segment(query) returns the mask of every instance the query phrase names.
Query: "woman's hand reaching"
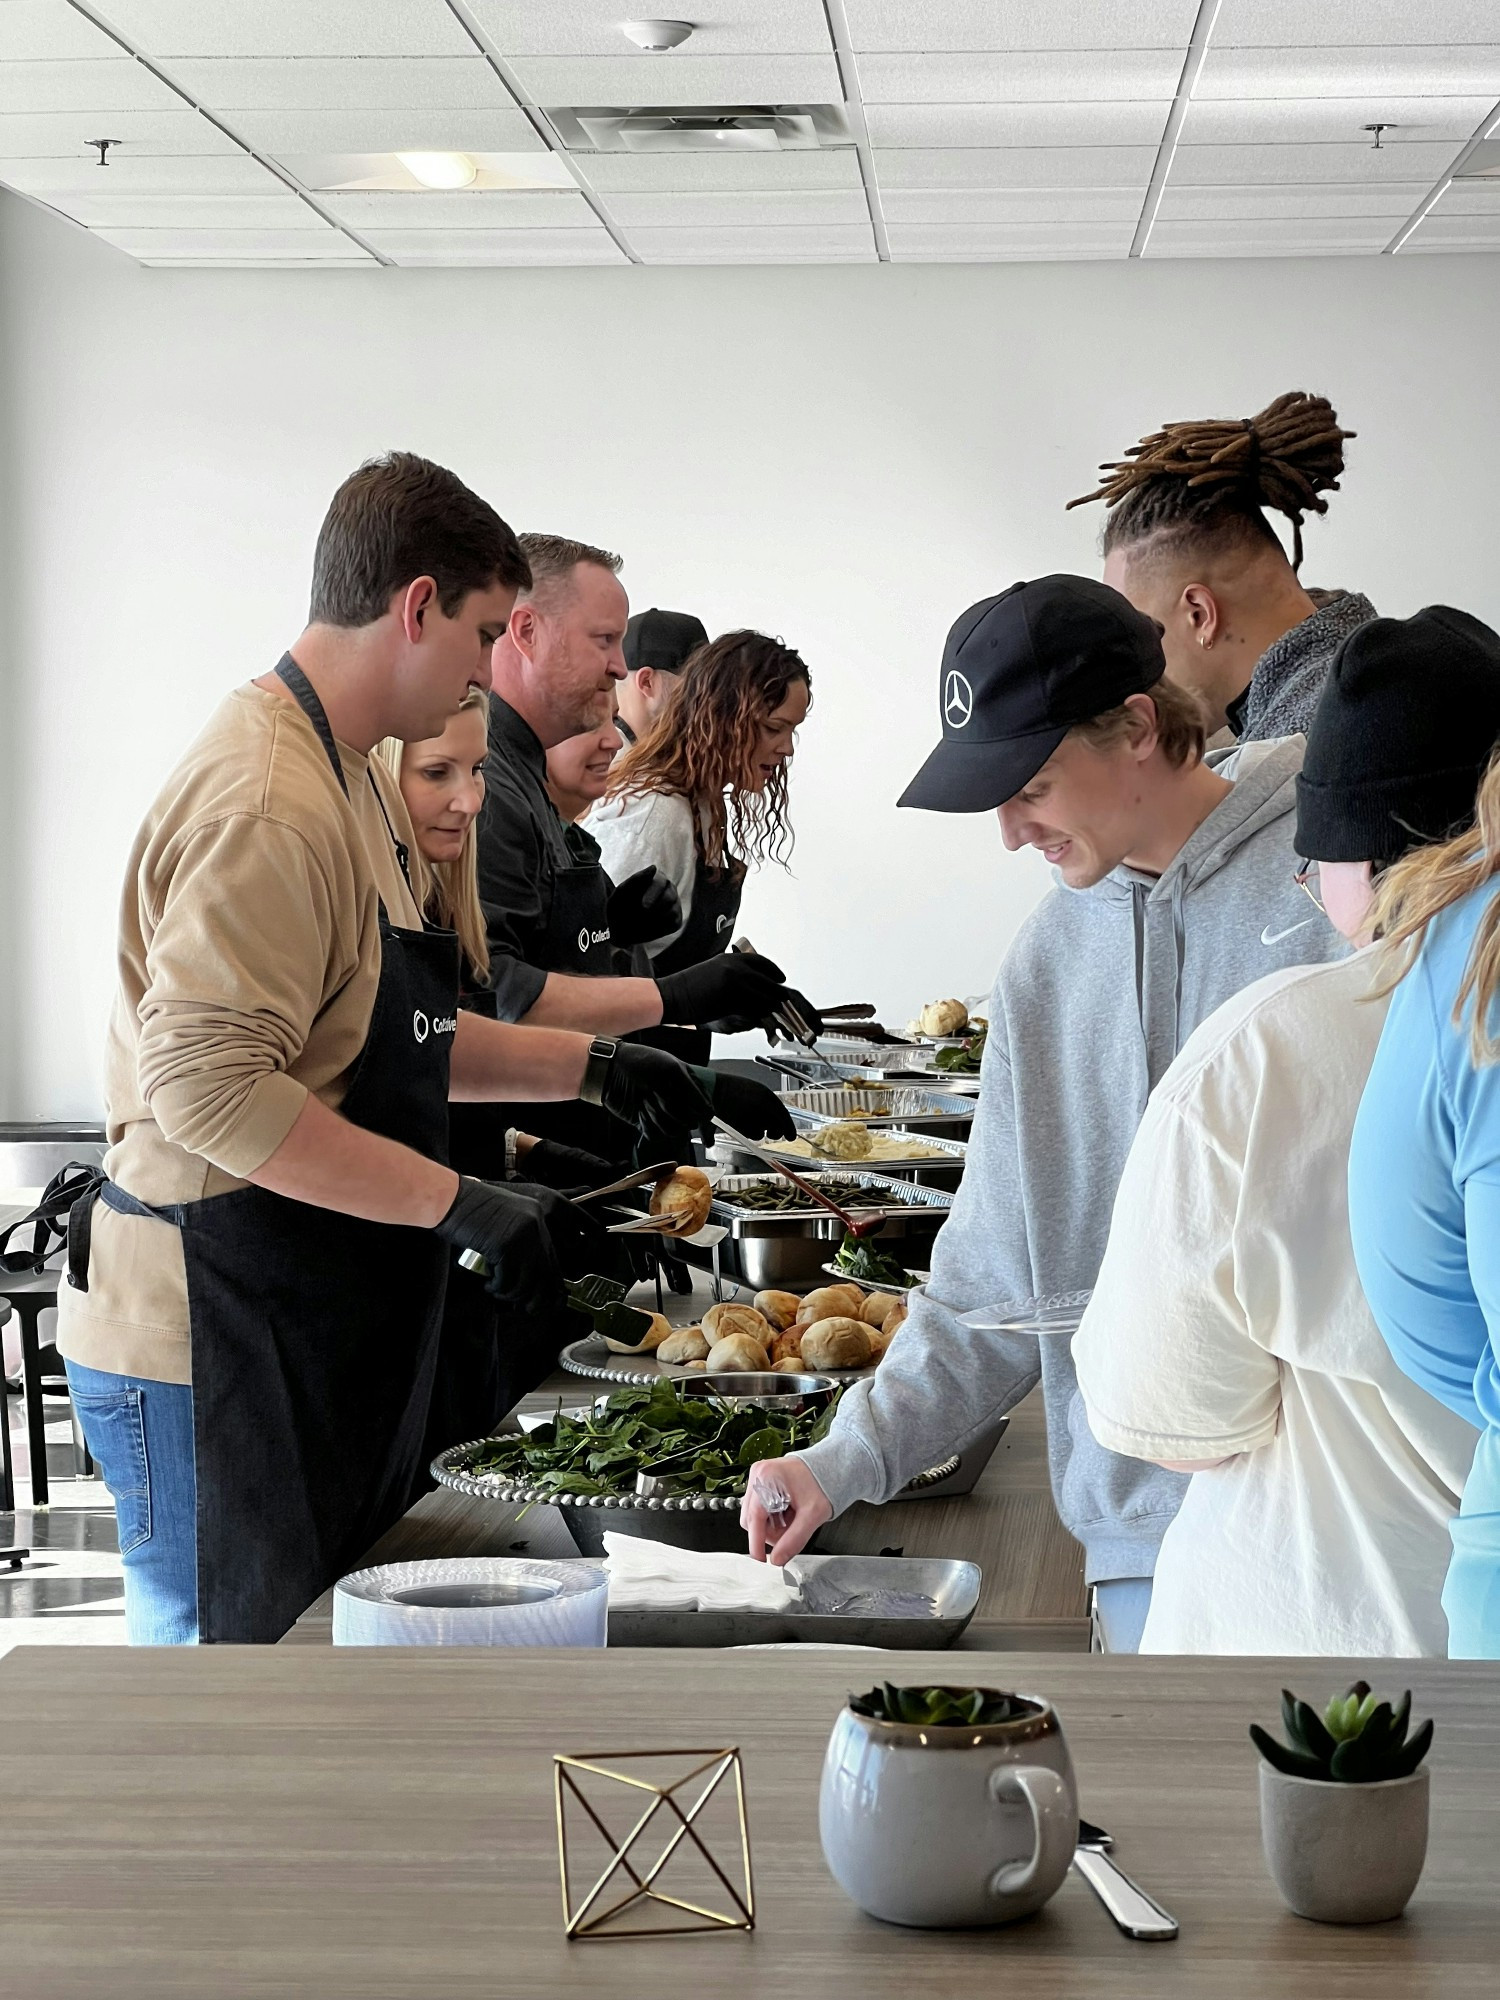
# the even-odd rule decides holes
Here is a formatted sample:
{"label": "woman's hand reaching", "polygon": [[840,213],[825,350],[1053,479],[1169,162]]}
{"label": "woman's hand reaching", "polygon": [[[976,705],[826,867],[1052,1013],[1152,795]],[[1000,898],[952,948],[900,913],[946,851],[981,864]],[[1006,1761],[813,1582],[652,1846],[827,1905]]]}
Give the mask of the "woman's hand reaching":
{"label": "woman's hand reaching", "polygon": [[749,1552],[752,1557],[781,1567],[802,1551],[817,1530],[833,1516],[832,1504],[814,1475],[797,1455],[757,1462],[750,1468],[746,1495],[741,1508],[741,1526],[747,1531]]}

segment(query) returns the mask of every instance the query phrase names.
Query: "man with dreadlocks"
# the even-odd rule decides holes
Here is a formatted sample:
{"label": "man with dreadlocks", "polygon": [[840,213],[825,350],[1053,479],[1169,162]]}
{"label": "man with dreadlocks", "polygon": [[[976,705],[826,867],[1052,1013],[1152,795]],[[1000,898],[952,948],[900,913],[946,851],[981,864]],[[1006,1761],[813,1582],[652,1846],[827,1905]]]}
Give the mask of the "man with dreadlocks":
{"label": "man with dreadlocks", "polygon": [[[1303,518],[1327,510],[1326,492],[1337,490],[1346,438],[1327,399],[1297,391],[1283,394],[1252,419],[1171,423],[1131,448],[1124,459],[1103,465],[1104,484],[1069,507],[1103,498],[1109,508],[1103,532],[1104,580],[1162,625],[1168,675],[1202,700],[1213,732],[1227,726],[1242,743],[1306,732],[1335,652],[1347,635],[1377,615],[1369,600],[1357,592],[1308,590],[1300,581]],[[1293,554],[1290,562],[1265,515],[1268,508],[1293,524]]]}

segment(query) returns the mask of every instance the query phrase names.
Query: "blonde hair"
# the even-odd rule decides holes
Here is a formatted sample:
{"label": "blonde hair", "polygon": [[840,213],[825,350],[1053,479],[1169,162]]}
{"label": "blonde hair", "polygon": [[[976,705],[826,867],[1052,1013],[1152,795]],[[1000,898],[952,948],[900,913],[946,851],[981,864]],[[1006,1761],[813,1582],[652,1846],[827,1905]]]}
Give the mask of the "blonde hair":
{"label": "blonde hair", "polygon": [[[487,983],[490,963],[486,926],[477,886],[477,817],[467,829],[460,855],[452,861],[432,864],[413,846],[410,857],[414,893],[428,920],[456,931],[463,953],[479,981]],[[406,744],[400,739],[389,736],[376,744],[374,753],[399,785]],[[488,718],[488,697],[481,689],[471,688],[458,711],[480,709]]]}
{"label": "blonde hair", "polygon": [[[1491,761],[1478,789],[1475,822],[1467,831],[1444,843],[1416,848],[1394,864],[1376,881],[1373,912],[1376,934],[1384,939],[1386,961],[1376,988],[1377,995],[1388,994],[1410,970],[1429,925],[1444,909],[1500,877],[1500,757],[1498,753]],[[1469,1003],[1473,1002],[1469,1049],[1476,1067],[1500,1060],[1500,1042],[1486,1024],[1500,985],[1500,894],[1491,897],[1477,928],[1473,948],[1455,999],[1451,1018],[1457,1028]]]}
{"label": "blonde hair", "polygon": [[[1206,743],[1206,716],[1197,696],[1164,676],[1146,691],[1156,710],[1157,746],[1170,767],[1181,768],[1202,761]],[[1102,751],[1136,736],[1140,727],[1139,713],[1125,704],[1074,726],[1071,732],[1095,750]]]}

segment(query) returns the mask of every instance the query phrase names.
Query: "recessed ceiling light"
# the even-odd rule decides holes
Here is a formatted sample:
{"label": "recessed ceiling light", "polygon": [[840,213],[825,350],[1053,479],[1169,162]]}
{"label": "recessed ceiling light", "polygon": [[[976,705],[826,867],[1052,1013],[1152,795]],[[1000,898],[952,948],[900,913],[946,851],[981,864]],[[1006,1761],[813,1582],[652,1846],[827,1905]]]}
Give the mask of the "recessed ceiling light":
{"label": "recessed ceiling light", "polygon": [[680,45],[687,40],[693,31],[693,23],[672,19],[629,20],[620,24],[622,33],[641,50],[651,52],[665,52]]}
{"label": "recessed ceiling light", "polygon": [[424,187],[442,190],[455,190],[472,186],[477,177],[478,170],[473,160],[467,154],[452,152],[400,152],[395,156]]}

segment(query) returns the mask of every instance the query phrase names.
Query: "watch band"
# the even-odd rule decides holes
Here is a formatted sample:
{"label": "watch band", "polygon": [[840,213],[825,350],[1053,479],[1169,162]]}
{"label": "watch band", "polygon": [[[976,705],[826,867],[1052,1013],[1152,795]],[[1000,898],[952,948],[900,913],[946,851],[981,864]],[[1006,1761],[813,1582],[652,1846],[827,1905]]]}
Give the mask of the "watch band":
{"label": "watch band", "polygon": [[618,1045],[615,1040],[605,1037],[595,1037],[590,1044],[586,1063],[578,1094],[580,1101],[597,1106],[603,1106],[604,1092]]}

